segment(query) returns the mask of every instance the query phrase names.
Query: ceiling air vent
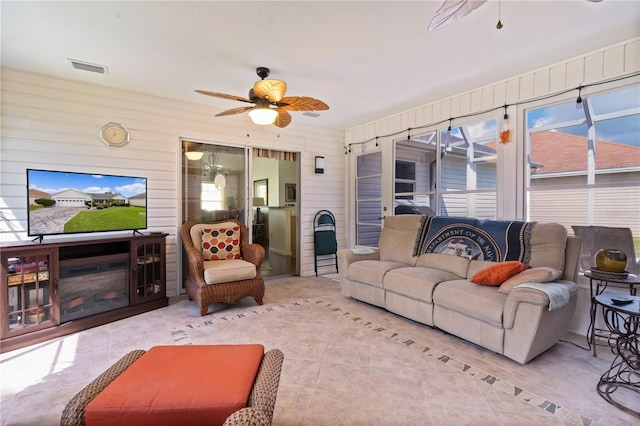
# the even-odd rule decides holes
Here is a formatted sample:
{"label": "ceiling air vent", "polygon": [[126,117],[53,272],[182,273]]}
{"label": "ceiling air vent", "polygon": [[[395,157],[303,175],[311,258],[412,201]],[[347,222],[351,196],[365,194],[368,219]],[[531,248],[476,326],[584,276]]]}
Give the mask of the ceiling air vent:
{"label": "ceiling air vent", "polygon": [[102,74],[106,74],[108,70],[107,66],[85,62],[68,58],[73,68],[80,70],[97,73]]}

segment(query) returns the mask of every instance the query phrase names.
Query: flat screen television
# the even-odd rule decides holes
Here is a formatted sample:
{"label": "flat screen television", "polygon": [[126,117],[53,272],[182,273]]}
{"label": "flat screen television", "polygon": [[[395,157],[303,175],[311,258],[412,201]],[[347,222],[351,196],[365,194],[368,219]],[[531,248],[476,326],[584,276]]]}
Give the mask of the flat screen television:
{"label": "flat screen television", "polygon": [[103,174],[27,169],[28,235],[41,237],[51,235],[131,230],[138,231],[147,228],[147,179],[143,177],[120,176]]}

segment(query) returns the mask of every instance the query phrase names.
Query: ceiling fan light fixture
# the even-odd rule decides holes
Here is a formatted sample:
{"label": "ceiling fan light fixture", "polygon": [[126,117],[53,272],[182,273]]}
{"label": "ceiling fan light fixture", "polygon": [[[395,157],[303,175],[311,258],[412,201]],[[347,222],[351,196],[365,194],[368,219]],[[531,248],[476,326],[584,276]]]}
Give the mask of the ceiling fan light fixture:
{"label": "ceiling fan light fixture", "polygon": [[321,100],[305,96],[292,96],[284,97],[287,87],[286,81],[271,79],[265,79],[269,74],[269,69],[265,67],[258,67],[256,71],[261,80],[255,83],[253,88],[249,90],[249,97],[244,97],[202,90],[196,90],[196,92],[205,95],[248,103],[255,105],[233,108],[215,114],[216,117],[233,115],[247,112],[253,123],[260,125],[274,125],[280,128],[287,127],[291,121],[291,111],[321,111],[328,110],[329,106]]}
{"label": "ceiling fan light fixture", "polygon": [[254,124],[263,125],[270,125],[274,123],[278,115],[277,109],[273,109],[268,106],[257,106],[252,109],[248,113],[250,117]]}

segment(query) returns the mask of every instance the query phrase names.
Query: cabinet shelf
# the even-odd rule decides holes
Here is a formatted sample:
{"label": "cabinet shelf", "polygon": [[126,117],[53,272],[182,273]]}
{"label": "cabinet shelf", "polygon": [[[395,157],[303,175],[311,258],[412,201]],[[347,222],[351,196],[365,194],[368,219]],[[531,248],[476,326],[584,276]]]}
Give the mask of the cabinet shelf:
{"label": "cabinet shelf", "polygon": [[7,285],[11,286],[29,283],[33,283],[43,281],[47,281],[49,278],[49,271],[41,271],[37,273],[33,272],[21,274],[7,274]]}
{"label": "cabinet shelf", "polygon": [[160,262],[160,256],[155,256],[152,258],[138,258],[137,260],[137,264],[139,265],[143,265],[151,263]]}

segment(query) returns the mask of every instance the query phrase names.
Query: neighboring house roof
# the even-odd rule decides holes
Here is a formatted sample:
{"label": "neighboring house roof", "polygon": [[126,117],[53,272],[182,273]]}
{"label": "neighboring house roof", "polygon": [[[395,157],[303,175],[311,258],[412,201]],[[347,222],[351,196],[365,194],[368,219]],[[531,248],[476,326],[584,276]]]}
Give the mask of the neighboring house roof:
{"label": "neighboring house roof", "polygon": [[[459,150],[466,151],[469,145],[467,141],[463,138],[453,135],[449,135],[444,138],[449,138],[447,143],[447,141],[442,142],[444,145],[449,147],[453,150]],[[496,149],[495,140],[487,143],[478,143],[474,142],[473,145],[475,153],[496,154]]]}
{"label": "neighboring house roof", "polygon": [[[531,133],[531,161],[542,165],[537,175],[583,171],[587,170],[587,138],[551,130]],[[620,143],[601,140],[596,140],[596,146],[595,165],[597,170],[633,167],[640,167],[640,147]]]}
{"label": "neighboring house roof", "polygon": [[35,189],[29,189],[29,191],[28,192],[30,197],[41,198],[50,198],[50,196],[51,194]]}
{"label": "neighboring house roof", "polygon": [[[587,171],[587,138],[551,130],[532,133],[531,163],[543,166],[535,173],[538,175]],[[633,167],[640,168],[640,147],[621,143],[602,140],[596,140],[596,169],[601,170]],[[498,144],[495,140],[484,146],[493,148]]]}
{"label": "neighboring house roof", "polygon": [[92,199],[94,201],[106,201],[112,199],[127,200],[127,197],[120,194],[106,193],[86,193],[73,189],[66,189],[59,192],[52,195],[51,194],[51,198],[57,199],[58,198],[63,198],[76,197],[88,199]]}
{"label": "neighboring house roof", "polygon": [[51,195],[51,198],[55,199],[62,198],[74,197],[79,198],[90,198],[90,196],[89,195],[77,190],[70,188],[71,189],[67,189],[63,190]]}
{"label": "neighboring house roof", "polygon": [[474,151],[479,153],[492,154],[496,154],[497,152],[495,147],[495,143],[494,145],[488,144],[483,144],[475,143],[473,144],[474,148]]}
{"label": "neighboring house roof", "polygon": [[142,193],[129,197],[130,200],[141,199],[146,199],[146,192],[144,193]]}

